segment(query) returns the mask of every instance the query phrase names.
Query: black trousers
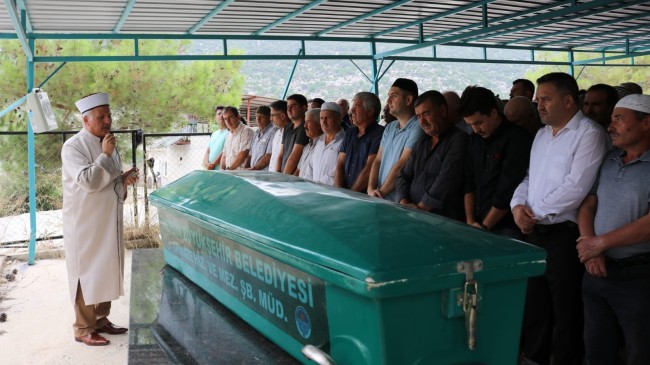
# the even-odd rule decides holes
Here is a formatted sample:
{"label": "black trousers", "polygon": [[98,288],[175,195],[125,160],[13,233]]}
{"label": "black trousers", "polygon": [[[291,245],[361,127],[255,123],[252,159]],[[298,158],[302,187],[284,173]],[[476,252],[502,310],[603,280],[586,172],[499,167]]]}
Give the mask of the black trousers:
{"label": "black trousers", "polygon": [[525,241],[545,249],[547,253],[546,274],[528,279],[522,335],[523,356],[541,365],[548,365],[552,357],[554,365],[581,365],[584,353],[583,330],[583,307],[581,293],[582,278],[584,274],[584,265],[580,263],[577,255],[576,244],[579,233],[577,225],[571,221],[548,226],[537,225],[532,233],[525,236]]}
{"label": "black trousers", "polygon": [[650,365],[650,316],[647,311],[650,307],[650,256],[645,262],[631,263],[622,263],[608,262],[607,269],[607,277],[601,278],[585,274],[583,284],[583,298],[585,306],[585,332],[586,360],[589,365],[604,365],[619,364],[619,350],[624,338],[626,356],[628,365]]}

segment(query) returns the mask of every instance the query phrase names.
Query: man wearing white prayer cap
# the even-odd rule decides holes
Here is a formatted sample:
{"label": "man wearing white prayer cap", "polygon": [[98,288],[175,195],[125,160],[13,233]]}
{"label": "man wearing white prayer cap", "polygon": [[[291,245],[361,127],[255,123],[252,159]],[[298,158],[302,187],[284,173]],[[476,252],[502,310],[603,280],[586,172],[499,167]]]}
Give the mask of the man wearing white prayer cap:
{"label": "man wearing white prayer cap", "polygon": [[324,136],[319,139],[315,145],[309,162],[308,173],[304,178],[323,184],[334,186],[338,154],[340,145],[346,133],[342,129],[342,115],[340,107],[336,102],[325,102],[320,109],[320,123]]}
{"label": "man wearing white prayer cap", "polygon": [[587,363],[596,365],[621,363],[618,358],[620,346],[624,344],[628,364],[650,364],[650,347],[647,342],[650,337],[650,316],[646,313],[650,305],[650,95],[634,94],[624,97],[616,104],[608,130],[615,148],[606,157],[600,169],[599,176],[589,194],[580,207],[579,220],[580,236],[577,246],[579,257],[586,267],[582,290],[584,304],[585,326],[584,334]]}
{"label": "man wearing white prayer cap", "polygon": [[75,103],[83,118],[83,129],[64,143],[61,154],[62,162],[63,208],[63,229],[70,296],[74,304],[75,320],[73,327],[75,340],[90,346],[108,345],[109,341],[98,333],[121,334],[128,332],[126,328],[115,326],[107,318],[110,312],[111,302],[123,294],[124,258],[123,223],[123,204],[127,194],[127,186],[136,183],[138,173],[135,167],[122,173],[122,164],[116,146],[116,138],[111,132],[112,121],[108,94],[98,93],[84,97]]}

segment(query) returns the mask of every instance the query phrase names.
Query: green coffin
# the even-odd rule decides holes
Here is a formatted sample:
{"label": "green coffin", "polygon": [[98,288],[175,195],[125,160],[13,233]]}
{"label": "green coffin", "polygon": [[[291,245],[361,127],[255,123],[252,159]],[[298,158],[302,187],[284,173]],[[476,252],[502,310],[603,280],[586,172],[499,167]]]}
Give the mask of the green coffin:
{"label": "green coffin", "polygon": [[345,190],[323,186],[282,174],[245,172],[196,171],[151,194],[151,201],[158,209],[165,261],[190,279],[300,361],[313,365],[301,352],[305,346],[312,345],[339,364],[516,364],[527,277],[544,273],[546,252],[528,244],[484,232],[451,220]]}

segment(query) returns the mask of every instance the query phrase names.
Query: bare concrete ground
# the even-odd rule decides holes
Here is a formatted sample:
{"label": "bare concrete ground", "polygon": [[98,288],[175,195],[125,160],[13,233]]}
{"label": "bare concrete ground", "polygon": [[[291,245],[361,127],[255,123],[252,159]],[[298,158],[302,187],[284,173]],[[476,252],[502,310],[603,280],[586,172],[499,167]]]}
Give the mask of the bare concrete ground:
{"label": "bare concrete ground", "polygon": [[[0,274],[0,313],[6,313],[7,317],[5,322],[0,322],[0,365],[70,365],[74,364],[111,365],[127,364],[128,350],[128,335],[106,336],[111,342],[107,347],[91,347],[74,341],[72,327],[74,315],[68,289],[65,259],[38,260],[31,266],[22,261],[5,262]],[[131,251],[127,249],[125,271],[125,296],[113,302],[110,319],[114,323],[121,326],[127,326],[129,321],[129,309],[131,266]],[[6,280],[4,275],[14,269],[18,271],[13,281]]]}

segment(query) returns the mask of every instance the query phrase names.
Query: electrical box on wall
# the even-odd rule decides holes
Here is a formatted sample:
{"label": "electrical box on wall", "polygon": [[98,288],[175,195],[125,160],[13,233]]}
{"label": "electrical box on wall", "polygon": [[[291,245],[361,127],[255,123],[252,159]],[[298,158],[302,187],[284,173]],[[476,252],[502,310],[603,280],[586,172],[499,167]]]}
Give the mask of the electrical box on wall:
{"label": "electrical box on wall", "polygon": [[34,133],[40,133],[52,130],[59,128],[58,127],[47,93],[38,88],[34,88],[27,98],[27,106],[30,112],[29,119],[31,125]]}

